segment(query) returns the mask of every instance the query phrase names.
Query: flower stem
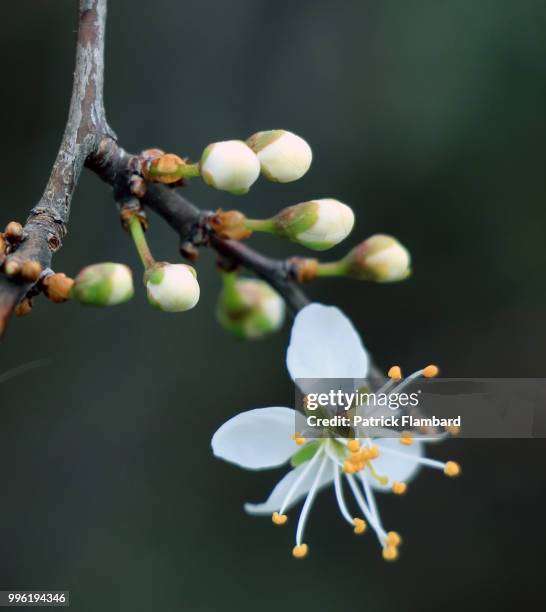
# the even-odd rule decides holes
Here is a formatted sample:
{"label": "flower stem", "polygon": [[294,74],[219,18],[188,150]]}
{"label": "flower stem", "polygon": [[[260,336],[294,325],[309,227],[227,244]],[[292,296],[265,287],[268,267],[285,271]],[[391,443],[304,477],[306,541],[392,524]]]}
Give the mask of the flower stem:
{"label": "flower stem", "polygon": [[149,170],[149,177],[152,179],[160,179],[164,177],[169,177],[174,180],[177,179],[188,178],[200,176],[200,167],[198,162],[191,164],[184,164],[180,163],[174,170],[170,169],[167,171],[161,170],[157,167],[152,166]]}
{"label": "flower stem", "polygon": [[129,230],[133,239],[137,251],[145,269],[148,269],[155,264],[155,259],[154,259],[147,243],[142,225],[140,221],[136,215],[133,215],[129,221]]}
{"label": "flower stem", "polygon": [[344,260],[340,260],[340,261],[324,263],[319,263],[316,273],[316,276],[321,277],[326,277],[343,276],[345,272],[346,264]]}
{"label": "flower stem", "polygon": [[273,219],[266,219],[262,220],[256,219],[248,219],[248,217],[245,221],[245,227],[251,231],[255,231],[269,233],[275,233],[275,224]]}

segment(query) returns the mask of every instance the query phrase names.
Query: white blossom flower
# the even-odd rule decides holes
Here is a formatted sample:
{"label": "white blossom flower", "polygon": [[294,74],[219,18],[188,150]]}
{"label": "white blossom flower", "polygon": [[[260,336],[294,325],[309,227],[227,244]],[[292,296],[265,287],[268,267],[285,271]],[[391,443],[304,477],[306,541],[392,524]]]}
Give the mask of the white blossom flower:
{"label": "white blossom flower", "polygon": [[199,300],[200,290],[196,277],[196,273],[193,267],[185,264],[171,264],[162,262],[156,264],[145,272],[144,277],[149,302],[155,307],[165,312],[181,312],[193,308]]}
{"label": "white blossom flower", "polygon": [[[421,465],[439,469],[449,476],[457,476],[461,468],[454,462],[442,462],[425,458],[423,442],[408,435],[392,438],[372,439],[368,438],[344,439],[335,437],[309,440],[294,432],[296,412],[288,407],[267,407],[247,411],[234,416],[218,429],[211,440],[214,455],[247,469],[261,470],[280,466],[289,461],[293,468],[277,484],[264,503],[246,503],[245,510],[252,514],[271,514],[273,523],[281,525],[288,521],[286,511],[303,499],[304,503],[298,520],[293,556],[303,558],[309,550],[304,538],[305,525],[317,492],[328,485],[332,485],[341,515],[357,535],[364,533],[368,526],[375,532],[386,560],[396,560],[401,539],[397,532],[386,530],[382,523],[373,491],[403,493]],[[366,378],[370,360],[352,323],[336,308],[312,303],[300,311],[295,320],[287,355],[287,366],[292,378]],[[396,393],[420,376],[434,376],[437,372],[436,366],[428,366],[402,381],[399,367],[393,367],[389,372],[390,379],[378,393]],[[343,490],[344,481],[348,486],[359,512],[351,513]]]}
{"label": "white blossom flower", "polygon": [[257,179],[260,173],[260,163],[257,156],[244,142],[235,140],[212,143],[206,147],[202,155],[200,163],[200,171],[204,181],[209,185],[217,189],[230,192],[234,194],[243,194],[248,192],[250,187]]}
{"label": "white blossom flower", "polygon": [[308,170],[312,161],[312,151],[308,143],[302,138],[286,130],[270,130],[256,133],[247,140],[247,144],[256,154],[260,162],[262,174],[269,180],[282,183],[292,182],[302,177]]}

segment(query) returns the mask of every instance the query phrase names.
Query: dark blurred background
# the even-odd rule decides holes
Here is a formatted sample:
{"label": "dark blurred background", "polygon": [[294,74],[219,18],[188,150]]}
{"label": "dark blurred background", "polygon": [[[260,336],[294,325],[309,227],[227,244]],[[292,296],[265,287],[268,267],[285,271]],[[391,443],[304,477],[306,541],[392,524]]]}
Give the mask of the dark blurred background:
{"label": "dark blurred background", "polygon": [[[339,516],[331,489],[319,496],[308,527],[309,558],[302,562],[291,559],[296,513],[284,530],[242,512],[243,501],[262,501],[284,471],[248,473],[211,457],[210,436],[225,419],[249,407],[291,404],[293,391],[283,363],[289,328],[270,340],[246,345],[226,336],[213,317],[219,282],[211,253],[204,252],[198,268],[202,297],[197,309],[182,315],[161,314],[148,307],[141,286],[133,302],[107,311],[37,301],[32,317],[14,321],[0,350],[0,372],[39,358],[48,363],[0,385],[0,589],[71,589],[73,610],[129,611],[374,610],[507,610],[543,606],[546,483],[543,441],[451,441],[430,450],[433,456],[461,461],[464,477],[450,482],[437,472],[423,472],[403,499],[379,498],[385,524],[402,532],[405,542],[399,563],[385,564],[374,537],[355,538]],[[311,171],[298,183],[277,186],[260,180],[245,199],[212,191],[195,181],[185,194],[206,208],[237,206],[258,217],[311,197],[334,196],[352,205],[358,215],[354,234],[332,254],[340,255],[362,238],[380,231],[396,235],[413,254],[414,275],[404,284],[377,286],[331,279],[309,287],[313,299],[339,305],[354,321],[380,367],[400,363],[407,372],[432,361],[441,365],[444,376],[546,376],[545,184],[546,143],[546,5],[542,0],[294,1],[241,0],[197,2],[115,0],[109,8],[106,57],[106,101],[108,118],[128,151],[155,146],[196,158],[209,141],[246,137],[259,129],[287,128],[307,138],[316,156]],[[71,90],[77,1],[28,0],[3,6],[0,45],[2,92],[0,100],[2,220],[23,219],[42,192],[62,134]],[[111,260],[127,262],[140,274],[138,258],[120,226],[108,187],[86,171],[74,198],[69,234],[54,265],[72,275],[88,263]],[[153,218],[149,237],[158,259],[177,260],[177,239],[162,221]],[[298,250],[267,237],[254,241],[263,251],[283,256]]]}

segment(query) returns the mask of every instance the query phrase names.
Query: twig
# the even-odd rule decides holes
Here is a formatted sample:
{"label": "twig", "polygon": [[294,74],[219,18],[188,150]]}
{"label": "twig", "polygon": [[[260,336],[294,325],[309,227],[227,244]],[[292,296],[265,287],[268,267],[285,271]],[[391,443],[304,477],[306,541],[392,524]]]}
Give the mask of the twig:
{"label": "twig", "polygon": [[[104,39],[106,15],[106,0],[80,0],[76,59],[72,95],[67,123],[60,147],[46,187],[40,200],[30,213],[24,229],[24,241],[10,258],[21,261],[32,260],[38,261],[44,269],[51,264],[52,256],[61,246],[69,216],[71,200],[82,169],[86,159],[105,135],[114,136],[106,121],[103,100],[104,48]],[[18,278],[9,278],[4,275],[0,276],[0,336],[3,331],[9,317],[18,303],[32,286]]]}

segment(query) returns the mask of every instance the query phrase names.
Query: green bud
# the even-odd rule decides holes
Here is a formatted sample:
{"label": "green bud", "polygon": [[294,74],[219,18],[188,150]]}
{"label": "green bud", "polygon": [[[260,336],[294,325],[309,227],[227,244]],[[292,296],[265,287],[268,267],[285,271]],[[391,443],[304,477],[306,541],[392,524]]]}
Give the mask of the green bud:
{"label": "green bud", "polygon": [[82,269],[74,280],[74,284],[71,290],[71,297],[84,304],[101,307],[116,305],[126,302],[134,296],[134,290],[131,270],[128,266],[116,263],[101,263],[88,266]]}
{"label": "green bud", "polygon": [[224,274],[224,287],[219,297],[217,308],[217,317],[220,323],[226,330],[243,339],[260,339],[278,330],[283,324],[285,312],[285,305],[282,299],[266,282],[255,279],[239,279],[232,273]]}
{"label": "green bud", "polygon": [[354,225],[354,214],[350,207],[334,199],[327,198],[301,203],[284,209],[271,219],[273,233],[303,245],[311,249],[319,251],[330,249],[347,237]]}
{"label": "green bud", "polygon": [[343,260],[345,274],[354,278],[379,282],[393,282],[402,280],[410,276],[410,255],[406,248],[392,236],[377,234],[362,242],[349,253]]}

